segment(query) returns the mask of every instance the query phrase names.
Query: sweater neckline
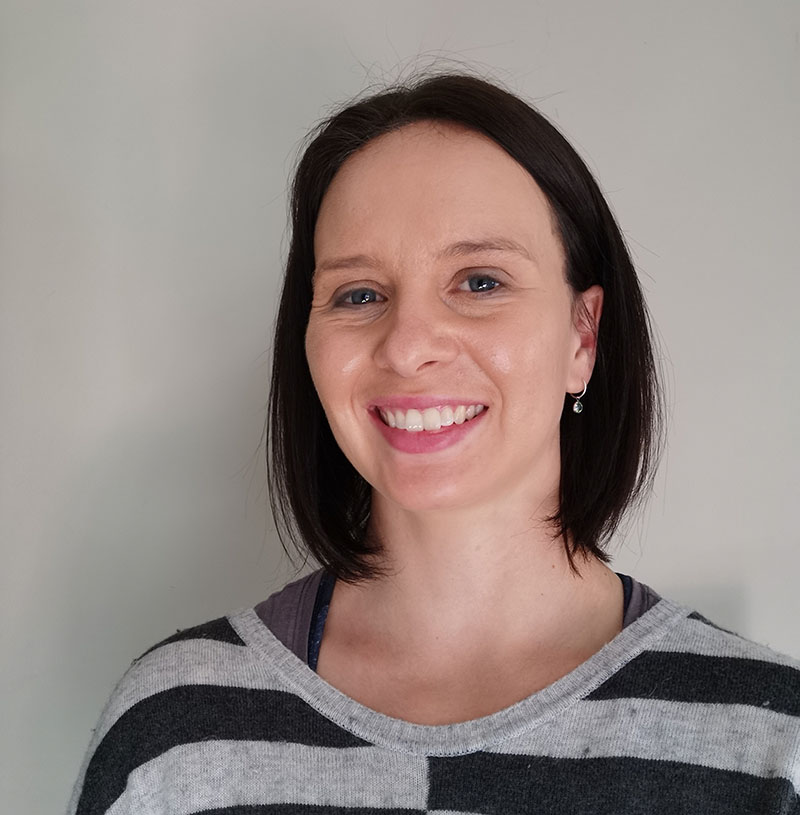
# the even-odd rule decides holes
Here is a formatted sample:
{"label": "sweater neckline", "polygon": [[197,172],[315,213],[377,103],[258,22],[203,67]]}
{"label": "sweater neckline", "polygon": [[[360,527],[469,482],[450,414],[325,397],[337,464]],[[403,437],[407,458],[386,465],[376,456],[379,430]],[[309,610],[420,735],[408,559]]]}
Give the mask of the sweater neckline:
{"label": "sweater neckline", "polygon": [[629,662],[662,637],[690,613],[690,609],[663,598],[592,656],[568,674],[541,690],[497,712],[475,719],[444,725],[422,725],[395,718],[371,709],[330,685],[275,637],[251,607],[230,615],[229,620],[245,644],[255,652],[271,673],[277,674],[287,688],[323,716],[364,741],[401,752],[424,755],[449,756],[472,753],[513,738],[528,730],[539,726],[584,698]]}

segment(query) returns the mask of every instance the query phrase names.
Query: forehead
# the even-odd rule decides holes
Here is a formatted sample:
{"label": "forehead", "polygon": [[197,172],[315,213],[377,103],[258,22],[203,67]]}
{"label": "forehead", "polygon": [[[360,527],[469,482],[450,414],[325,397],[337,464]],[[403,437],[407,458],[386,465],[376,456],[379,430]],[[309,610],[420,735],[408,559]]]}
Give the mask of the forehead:
{"label": "forehead", "polygon": [[527,245],[532,254],[539,254],[550,244],[553,251],[561,250],[549,202],[531,175],[496,143],[482,134],[449,123],[418,122],[374,139],[347,160],[332,181],[324,197],[315,229],[315,254],[352,250],[356,244],[365,251],[383,248],[389,251],[436,251],[437,247],[460,241],[480,240],[489,234]]}

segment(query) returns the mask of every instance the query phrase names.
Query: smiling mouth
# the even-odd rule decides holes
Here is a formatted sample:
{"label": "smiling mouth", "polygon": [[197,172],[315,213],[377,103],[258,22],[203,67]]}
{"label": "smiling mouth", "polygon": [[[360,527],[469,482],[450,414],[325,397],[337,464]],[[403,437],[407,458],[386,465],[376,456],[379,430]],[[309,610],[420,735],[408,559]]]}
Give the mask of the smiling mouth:
{"label": "smiling mouth", "polygon": [[430,407],[422,410],[412,409],[406,410],[379,408],[375,409],[382,422],[390,428],[402,430],[413,433],[420,432],[434,432],[451,426],[464,424],[489,408],[481,404],[462,405],[445,405],[440,408]]}

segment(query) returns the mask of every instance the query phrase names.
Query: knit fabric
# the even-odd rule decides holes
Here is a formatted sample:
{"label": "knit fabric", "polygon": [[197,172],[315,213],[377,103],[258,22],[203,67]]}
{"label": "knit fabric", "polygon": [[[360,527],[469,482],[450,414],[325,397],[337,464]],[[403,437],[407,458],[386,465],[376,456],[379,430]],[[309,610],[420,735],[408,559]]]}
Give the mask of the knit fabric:
{"label": "knit fabric", "polygon": [[477,720],[441,726],[414,725],[370,710],[330,686],[272,634],[252,608],[180,633],[159,644],[134,663],[117,686],[98,724],[69,811],[81,815],[164,815],[262,815],[284,813],[375,815],[426,813],[647,814],[652,813],[800,815],[800,663],[717,628],[701,616],[662,598],[600,651],[565,677],[513,706]]}

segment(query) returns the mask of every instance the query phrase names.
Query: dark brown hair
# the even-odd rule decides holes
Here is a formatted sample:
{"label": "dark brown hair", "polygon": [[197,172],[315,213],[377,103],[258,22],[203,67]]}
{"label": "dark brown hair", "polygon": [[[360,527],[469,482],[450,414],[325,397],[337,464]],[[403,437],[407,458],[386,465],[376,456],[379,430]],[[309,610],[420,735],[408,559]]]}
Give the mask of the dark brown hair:
{"label": "dark brown hair", "polygon": [[304,340],[312,297],[313,241],[317,217],[325,191],[346,159],[372,139],[416,121],[435,120],[459,124],[491,138],[531,174],[550,202],[565,251],[567,283],[578,293],[597,283],[604,289],[603,315],[599,325],[597,358],[582,415],[574,414],[567,396],[559,430],[562,462],[559,510],[551,520],[555,537],[562,537],[571,563],[577,553],[608,559],[603,548],[619,525],[626,510],[646,493],[654,474],[662,439],[662,396],[655,369],[651,326],[638,279],[621,232],[594,178],[575,150],[543,115],[515,95],[484,80],[461,74],[441,74],[413,80],[360,99],[327,118],[313,132],[296,170],[291,197],[291,241],[276,326],[267,429],[267,447],[270,500],[281,540],[312,556],[339,579],[358,580],[376,574],[379,544],[367,537],[371,490],[337,446],[313,385],[305,355]]}

